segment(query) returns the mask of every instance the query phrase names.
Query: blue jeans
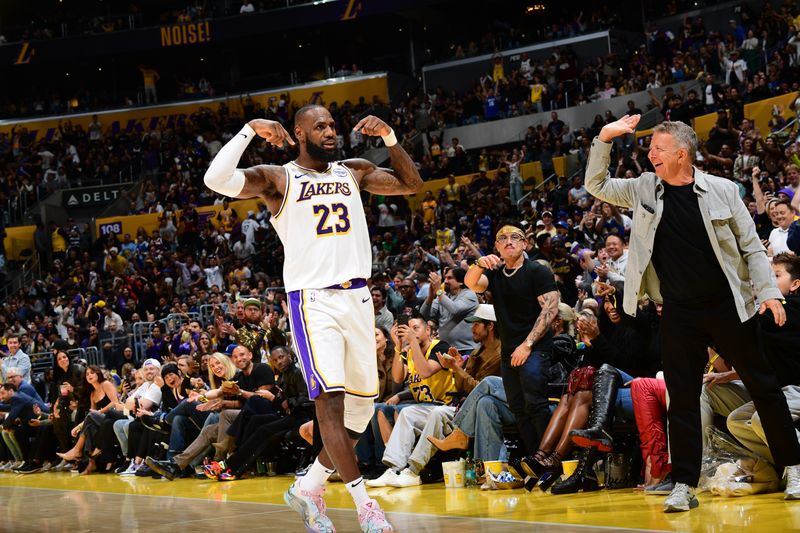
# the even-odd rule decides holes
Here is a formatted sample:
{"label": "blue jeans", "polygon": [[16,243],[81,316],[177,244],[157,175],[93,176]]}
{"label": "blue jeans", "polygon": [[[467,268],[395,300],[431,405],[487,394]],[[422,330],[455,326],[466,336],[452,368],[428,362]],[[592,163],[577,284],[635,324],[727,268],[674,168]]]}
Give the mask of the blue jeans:
{"label": "blue jeans", "polygon": [[512,205],[516,209],[518,201],[522,198],[523,194],[523,184],[521,179],[516,179],[512,178],[510,181],[510,198]]}
{"label": "blue jeans", "polygon": [[463,432],[474,439],[474,457],[485,461],[500,460],[507,460],[508,455],[503,436],[503,427],[514,423],[515,419],[506,402],[506,395],[501,376],[489,376],[484,379],[471,391],[453,419],[453,425],[457,427]]}
{"label": "blue jeans", "polygon": [[[621,417],[630,420],[634,420],[634,410],[631,395],[631,390],[628,384],[625,388],[619,387],[617,394],[617,399],[615,405],[615,416]],[[635,378],[619,369],[617,369],[622,379],[622,384],[627,384]]]}
{"label": "blue jeans", "polygon": [[128,451],[128,427],[133,419],[132,417],[128,417],[115,421],[113,424],[113,430],[118,440],[123,456],[127,457]]}
{"label": "blue jeans", "polygon": [[549,354],[542,351],[533,351],[522,366],[512,367],[510,361],[502,360],[501,367],[502,379],[506,394],[508,405],[515,418],[519,433],[529,454],[533,454],[538,448],[539,443],[546,430],[551,414],[549,407],[547,393],[547,379],[544,373],[544,360]]}
{"label": "blue jeans", "polygon": [[[196,407],[198,403],[194,402],[183,401],[166,415],[166,420],[170,425],[169,449],[166,456],[168,460],[185,449],[187,440],[192,440],[197,436],[204,425],[205,420],[209,416],[208,412],[197,411]],[[192,436],[192,439],[187,439],[187,435]]]}

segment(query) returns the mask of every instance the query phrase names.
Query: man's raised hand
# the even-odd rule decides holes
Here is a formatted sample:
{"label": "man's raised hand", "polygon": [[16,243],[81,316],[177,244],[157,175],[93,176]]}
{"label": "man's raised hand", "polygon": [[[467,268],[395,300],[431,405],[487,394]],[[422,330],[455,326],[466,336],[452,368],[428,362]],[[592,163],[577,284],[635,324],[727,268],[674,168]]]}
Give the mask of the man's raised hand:
{"label": "man's raised hand", "polygon": [[365,117],[357,123],[353,129],[354,131],[358,131],[367,136],[388,136],[392,131],[391,127],[379,118],[371,115]]}
{"label": "man's raised hand", "polygon": [[262,137],[268,142],[280,148],[286,142],[290,145],[294,146],[295,144],[290,135],[279,122],[263,119],[253,119],[248,123],[258,136]]}
{"label": "man's raised hand", "polygon": [[614,138],[623,135],[633,133],[642,116],[637,114],[635,115],[625,116],[604,126],[601,131],[598,137],[603,142],[609,142]]}

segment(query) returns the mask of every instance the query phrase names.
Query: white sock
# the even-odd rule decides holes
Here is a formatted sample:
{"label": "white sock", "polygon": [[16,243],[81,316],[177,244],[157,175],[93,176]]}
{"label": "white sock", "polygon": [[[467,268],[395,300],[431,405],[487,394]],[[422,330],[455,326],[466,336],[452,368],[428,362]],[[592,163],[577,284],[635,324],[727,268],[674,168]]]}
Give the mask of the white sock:
{"label": "white sock", "polygon": [[346,484],[347,489],[353,499],[356,506],[358,508],[368,501],[369,497],[366,490],[366,485],[362,477],[360,477],[355,480]]}
{"label": "white sock", "polygon": [[298,487],[303,490],[310,491],[323,486],[327,480],[335,471],[326,467],[317,458],[305,475],[298,479]]}

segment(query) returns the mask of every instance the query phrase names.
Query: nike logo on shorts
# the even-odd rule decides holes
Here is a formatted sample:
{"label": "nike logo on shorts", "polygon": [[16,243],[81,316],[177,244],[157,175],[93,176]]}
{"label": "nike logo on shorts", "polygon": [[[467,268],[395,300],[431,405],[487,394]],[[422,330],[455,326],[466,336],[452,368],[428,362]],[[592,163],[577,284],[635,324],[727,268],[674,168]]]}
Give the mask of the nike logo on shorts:
{"label": "nike logo on shorts", "polygon": [[371,297],[367,297],[369,298],[362,299],[362,303],[365,303],[371,299]]}
{"label": "nike logo on shorts", "polygon": [[245,134],[239,133],[241,134],[237,134],[243,136],[246,138],[247,138],[247,135]]}

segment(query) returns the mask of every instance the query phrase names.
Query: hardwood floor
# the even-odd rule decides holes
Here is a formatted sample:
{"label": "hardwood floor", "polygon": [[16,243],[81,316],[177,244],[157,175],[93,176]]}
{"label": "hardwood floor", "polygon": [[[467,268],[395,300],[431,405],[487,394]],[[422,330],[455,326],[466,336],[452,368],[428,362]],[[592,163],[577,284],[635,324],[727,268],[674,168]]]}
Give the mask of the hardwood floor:
{"label": "hardwood floor", "polygon": [[[256,478],[227,483],[185,479],[172,482],[147,478],[124,478],[107,474],[82,477],[67,473],[50,473],[27,475],[0,473],[0,531],[58,533],[90,531],[112,532],[219,533],[231,531],[271,531],[289,533],[305,531],[298,517],[283,504],[282,493],[291,481],[290,477]],[[387,511],[396,531],[431,532],[492,532],[531,531],[556,533],[629,530],[644,531],[693,531],[713,533],[739,531],[775,533],[800,529],[800,502],[784,502],[780,493],[729,499],[700,495],[700,508],[687,513],[665,515],[661,511],[663,497],[647,496],[632,490],[604,491],[586,494],[556,496],[523,490],[486,492],[475,489],[445,489],[442,483],[403,489],[371,489],[370,493]],[[341,483],[332,483],[325,498],[339,532],[359,532],[352,501]]]}

